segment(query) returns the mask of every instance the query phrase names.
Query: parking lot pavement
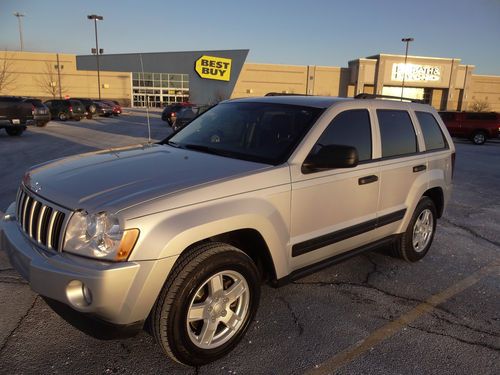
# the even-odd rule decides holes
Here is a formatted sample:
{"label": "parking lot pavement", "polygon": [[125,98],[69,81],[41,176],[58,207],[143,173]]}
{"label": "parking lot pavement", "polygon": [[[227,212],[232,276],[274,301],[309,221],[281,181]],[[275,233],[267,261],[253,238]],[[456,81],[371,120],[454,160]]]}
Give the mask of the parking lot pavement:
{"label": "parking lot pavement", "polygon": [[[98,341],[77,331],[52,312],[41,298],[37,297],[12,269],[0,249],[0,373],[75,373],[264,374],[338,373],[403,374],[500,374],[500,301],[499,297],[500,225],[500,142],[491,142],[479,147],[463,141],[457,141],[457,157],[453,198],[444,216],[439,222],[435,241],[428,255],[420,262],[409,264],[387,256],[381,251],[361,255],[277,289],[264,286],[261,303],[257,317],[241,344],[224,359],[197,369],[182,367],[165,358],[150,336],[144,333],[128,340]],[[13,200],[24,169],[35,163],[71,154],[144,141],[147,135],[143,112],[130,112],[127,116],[93,121],[50,123],[45,129],[33,128],[20,138],[0,137],[0,209],[4,209]],[[152,120],[152,139],[160,139],[170,132],[156,115]]]}

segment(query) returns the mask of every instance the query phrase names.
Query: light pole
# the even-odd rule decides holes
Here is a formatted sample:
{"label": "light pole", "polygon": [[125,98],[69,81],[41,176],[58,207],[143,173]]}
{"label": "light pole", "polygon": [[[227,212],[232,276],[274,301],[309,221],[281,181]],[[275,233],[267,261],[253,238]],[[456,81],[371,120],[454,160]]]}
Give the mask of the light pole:
{"label": "light pole", "polygon": [[407,38],[402,38],[401,41],[405,43],[406,43],[405,58],[404,63],[403,76],[402,85],[401,98],[401,102],[403,99],[404,90],[405,84],[405,80],[407,68],[407,61],[409,45],[410,42],[414,41],[414,38],[409,37]]}
{"label": "light pole", "polygon": [[95,51],[97,67],[98,88],[98,94],[99,100],[101,99],[100,80],[100,72],[99,57],[100,51],[98,45],[97,20],[103,20],[103,17],[98,15],[92,14],[94,15],[89,15],[86,17],[90,20],[94,20],[95,30],[95,34],[96,46]]}
{"label": "light pole", "polygon": [[18,22],[20,38],[20,49],[22,52],[24,48],[23,43],[22,23],[22,22],[21,18],[25,16],[26,15],[19,12],[17,12],[13,14],[18,18]]}

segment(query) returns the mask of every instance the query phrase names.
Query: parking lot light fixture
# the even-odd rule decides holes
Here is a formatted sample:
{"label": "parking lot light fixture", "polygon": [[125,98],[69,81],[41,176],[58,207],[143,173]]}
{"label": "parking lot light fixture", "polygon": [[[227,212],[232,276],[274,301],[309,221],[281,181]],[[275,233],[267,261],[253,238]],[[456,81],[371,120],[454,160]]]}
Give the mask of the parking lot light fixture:
{"label": "parking lot light fixture", "polygon": [[93,15],[89,15],[86,17],[90,20],[94,20],[95,32],[95,37],[96,45],[95,49],[96,61],[97,68],[98,88],[98,96],[99,100],[101,99],[100,82],[100,72],[99,57],[100,53],[102,53],[99,49],[98,44],[97,20],[101,21],[103,20],[103,16],[95,15],[97,14],[91,14]]}
{"label": "parking lot light fixture", "polygon": [[409,45],[410,42],[414,41],[414,38],[409,37],[407,38],[402,38],[401,41],[405,43],[406,43],[405,56],[403,72],[402,86],[401,95],[401,101],[403,100],[405,83],[405,79],[407,72],[407,61]]}
{"label": "parking lot light fixture", "polygon": [[26,17],[24,16],[26,15],[19,12],[15,12],[14,15],[15,16],[17,17],[18,21],[19,32],[20,42],[20,50],[23,51],[24,49],[23,37],[22,22],[22,17]]}

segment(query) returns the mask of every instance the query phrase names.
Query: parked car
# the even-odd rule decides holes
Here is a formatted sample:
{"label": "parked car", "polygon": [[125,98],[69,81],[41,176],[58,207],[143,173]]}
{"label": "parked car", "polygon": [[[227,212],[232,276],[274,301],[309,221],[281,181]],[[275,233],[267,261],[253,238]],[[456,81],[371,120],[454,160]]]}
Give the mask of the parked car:
{"label": "parked car", "polygon": [[87,116],[84,105],[80,101],[72,99],[68,100],[53,99],[43,103],[49,108],[50,113],[52,117],[61,121],[65,121],[70,120],[80,121],[83,117]]}
{"label": "parked car", "polygon": [[33,112],[34,124],[38,127],[42,127],[46,126],[51,119],[50,112],[49,108],[39,99],[33,98],[25,98],[24,101],[33,105]]}
{"label": "parked car", "polygon": [[[0,246],[8,255],[13,266],[56,311],[83,331],[97,320],[130,334],[146,325],[163,351],[180,363],[196,366],[213,361],[231,352],[249,328],[258,308],[262,281],[278,286],[344,259],[386,245],[399,257],[412,263],[423,258],[431,247],[437,224],[451,195],[455,150],[453,142],[437,112],[428,105],[392,101],[306,96],[270,96],[224,101],[199,116],[182,129],[158,143],[73,156],[30,168],[23,178],[16,201],[8,207],[0,233]],[[94,335],[103,335],[103,327],[86,331]]]}
{"label": "parked car", "polygon": [[102,101],[97,100],[95,101],[94,101],[96,108],[96,114],[100,116],[109,117],[113,115],[113,108],[109,105],[106,103]]}
{"label": "parked car", "polygon": [[30,103],[24,102],[23,97],[7,96],[0,96],[0,129],[5,129],[8,135],[13,136],[20,136],[25,130],[27,125],[33,123],[33,118],[34,106]]}
{"label": "parked car", "polygon": [[184,127],[191,121],[198,116],[209,109],[214,106],[187,106],[182,108],[171,118],[173,122],[172,124],[172,128],[175,133]]}
{"label": "parked car", "polygon": [[81,102],[84,106],[87,113],[87,116],[85,116],[89,119],[92,119],[96,112],[96,106],[93,99],[87,98],[74,98],[72,99],[77,100]]}
{"label": "parked car", "polygon": [[451,112],[443,111],[439,113],[451,135],[455,137],[470,139],[475,145],[482,145],[489,139],[499,138],[500,132],[500,113],[490,112]]}
{"label": "parked car", "polygon": [[162,120],[167,122],[169,124],[168,125],[172,126],[173,122],[173,121],[172,117],[176,116],[176,114],[181,108],[190,107],[194,106],[194,104],[187,102],[183,102],[179,103],[174,103],[166,106],[162,112],[161,118]]}
{"label": "parked car", "polygon": [[102,100],[102,102],[103,102],[112,108],[112,114],[116,116],[120,115],[122,113],[122,109],[120,105],[117,101],[107,100]]}

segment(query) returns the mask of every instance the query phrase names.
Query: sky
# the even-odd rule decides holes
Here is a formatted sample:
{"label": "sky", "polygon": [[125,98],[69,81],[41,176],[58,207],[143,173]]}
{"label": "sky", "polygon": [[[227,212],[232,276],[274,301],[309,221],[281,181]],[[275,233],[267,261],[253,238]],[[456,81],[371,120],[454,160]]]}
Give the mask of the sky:
{"label": "sky", "polygon": [[106,53],[153,52],[230,49],[250,49],[247,62],[302,65],[346,66],[349,60],[381,53],[404,54],[403,37],[414,37],[409,50],[409,55],[457,58],[464,64],[476,65],[475,73],[500,75],[500,0],[422,0],[418,1],[392,0],[321,1],[277,0],[226,1],[218,0],[191,1],[145,0],[85,0],[0,0],[0,49],[18,50],[20,45],[17,20],[13,13],[18,11],[27,15],[23,19],[24,51],[88,54],[95,43],[93,23],[85,16],[95,13],[103,16],[104,20],[99,23],[99,43]]}

